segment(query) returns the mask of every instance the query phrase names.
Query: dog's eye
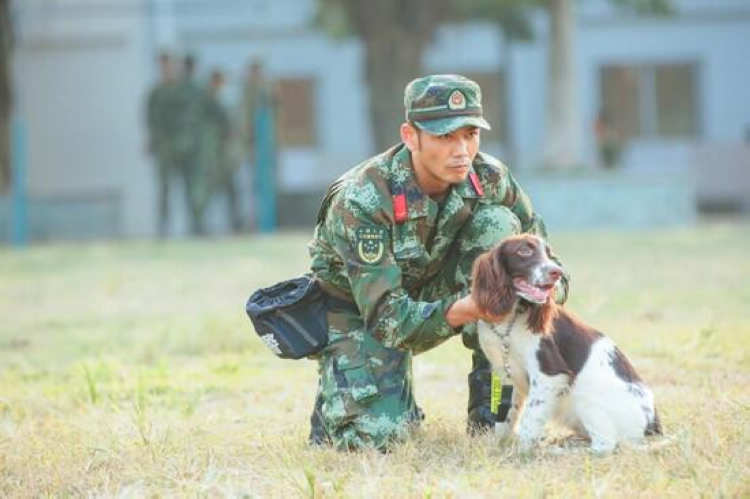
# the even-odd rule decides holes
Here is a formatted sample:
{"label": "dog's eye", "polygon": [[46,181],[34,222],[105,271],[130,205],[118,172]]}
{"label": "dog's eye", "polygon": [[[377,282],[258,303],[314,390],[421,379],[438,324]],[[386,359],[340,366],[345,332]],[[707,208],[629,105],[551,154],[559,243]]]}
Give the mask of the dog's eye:
{"label": "dog's eye", "polygon": [[532,249],[528,247],[521,247],[517,252],[518,255],[525,258],[530,257],[533,253]]}

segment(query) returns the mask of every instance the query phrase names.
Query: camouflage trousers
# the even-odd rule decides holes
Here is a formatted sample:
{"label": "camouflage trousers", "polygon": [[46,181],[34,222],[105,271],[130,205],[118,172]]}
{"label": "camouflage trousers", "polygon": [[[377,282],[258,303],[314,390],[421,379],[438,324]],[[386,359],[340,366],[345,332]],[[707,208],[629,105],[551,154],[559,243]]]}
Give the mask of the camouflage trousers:
{"label": "camouflage trousers", "polygon": [[[404,440],[424,417],[416,404],[413,393],[412,356],[434,347],[446,340],[445,336],[425,334],[421,336],[418,343],[411,343],[409,349],[386,348],[367,330],[361,317],[354,312],[333,309],[328,311],[329,344],[318,356],[320,378],[315,409],[311,421],[313,428],[312,439],[317,430],[324,430],[324,439],[340,450],[371,448],[386,450],[390,444]],[[426,284],[415,292],[412,298],[422,301],[436,301],[458,293],[467,294],[470,288],[471,269],[475,258],[506,237],[520,232],[520,221],[507,207],[491,204],[480,204],[460,231],[452,249],[435,274],[426,280]],[[466,346],[474,350],[474,356],[484,356],[479,349],[476,337],[476,325],[472,323],[460,328]]]}
{"label": "camouflage trousers", "polygon": [[205,234],[204,214],[210,200],[211,190],[211,181],[209,175],[208,166],[202,162],[197,154],[186,154],[175,159],[176,168],[180,173],[183,179],[185,191],[185,200],[187,209],[190,216],[190,230],[192,235],[201,235]]}
{"label": "camouflage trousers", "polygon": [[171,177],[176,171],[172,155],[170,155],[167,147],[162,145],[157,148],[156,153],[156,166],[158,197],[157,203],[158,221],[157,231],[159,237],[166,237],[168,231],[169,215],[169,194]]}

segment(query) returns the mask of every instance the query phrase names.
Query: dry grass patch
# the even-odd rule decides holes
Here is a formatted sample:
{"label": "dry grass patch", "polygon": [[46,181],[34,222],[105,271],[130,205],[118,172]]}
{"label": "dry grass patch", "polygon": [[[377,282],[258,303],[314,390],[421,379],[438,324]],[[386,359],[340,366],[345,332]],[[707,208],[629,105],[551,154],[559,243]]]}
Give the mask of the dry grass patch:
{"label": "dry grass patch", "polygon": [[0,480],[0,496],[101,496],[188,495],[271,497],[486,497],[589,496],[620,497],[749,496],[750,400],[750,258],[750,229],[735,223],[664,232],[560,234],[553,241],[574,276],[570,309],[617,340],[652,386],[670,443],[649,451],[627,448],[601,459],[578,450],[559,455],[546,450],[526,459],[489,437],[469,438],[464,433],[469,353],[457,338],[415,359],[416,396],[428,417],[414,438],[387,456],[372,451],[352,454],[308,447],[305,443],[316,383],[315,363],[276,360],[253,335],[242,308],[250,290],[305,271],[307,235],[289,234],[273,237],[194,242],[99,244],[39,246],[24,252],[0,250]]}

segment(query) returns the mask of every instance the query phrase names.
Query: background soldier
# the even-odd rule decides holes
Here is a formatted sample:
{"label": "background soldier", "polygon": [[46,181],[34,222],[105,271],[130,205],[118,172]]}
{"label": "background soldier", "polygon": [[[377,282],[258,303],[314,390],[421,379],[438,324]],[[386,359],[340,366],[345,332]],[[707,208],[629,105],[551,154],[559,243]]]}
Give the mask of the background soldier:
{"label": "background soldier", "polygon": [[171,137],[175,129],[174,117],[177,111],[176,107],[178,103],[176,90],[177,82],[173,61],[168,54],[164,53],[159,56],[160,79],[148,94],[147,105],[148,151],[154,155],[158,187],[158,237],[165,237],[167,233],[169,193],[169,186],[170,178],[175,170],[174,153],[171,149]]}
{"label": "background soldier", "polygon": [[200,162],[201,126],[205,113],[206,92],[194,81],[195,65],[195,59],[189,55],[184,58],[183,74],[177,86],[177,103],[175,115],[175,130],[172,136],[172,147],[175,153],[175,163],[184,180],[185,188],[186,202],[190,216],[190,227],[192,235],[201,235],[205,233],[203,215],[209,200],[210,190],[210,183],[209,173]]}
{"label": "background soldier", "polygon": [[260,60],[254,59],[250,64],[246,74],[245,83],[243,87],[242,103],[241,132],[247,160],[254,165],[254,148],[256,136],[255,124],[257,111],[262,106],[271,106],[273,103],[273,97],[272,86],[266,79],[263,73],[263,67]]}
{"label": "background soldier", "polygon": [[276,221],[276,148],[275,101],[273,89],[263,74],[262,63],[255,59],[250,65],[243,91],[242,120],[242,129],[243,141],[251,176],[254,205],[253,216],[256,228],[262,232],[269,232],[275,229]]}
{"label": "background soldier", "polygon": [[227,108],[222,101],[221,93],[224,86],[224,76],[220,70],[214,70],[211,74],[204,109],[204,113],[201,123],[201,171],[210,172],[213,185],[218,188],[220,192],[225,192],[227,197],[230,223],[233,231],[239,231],[242,223],[240,215],[236,188],[234,182],[234,174],[240,161],[234,148],[236,140],[232,140],[231,120]]}
{"label": "background soldier", "polygon": [[[497,420],[490,406],[491,367],[478,345],[475,320],[492,319],[480,311],[469,294],[472,265],[476,257],[509,235],[527,231],[546,236],[541,219],[534,213],[530,201],[502,162],[478,151],[480,128],[490,129],[483,117],[479,85],[458,75],[434,75],[412,81],[405,89],[406,122],[400,126],[402,143],[348,171],[330,187],[322,205],[310,250],[312,272],[329,294],[353,303],[357,311],[329,309],[329,344],[318,354],[320,379],[310,438],[313,443],[329,442],[341,449],[372,447],[385,450],[391,442],[404,438],[423,417],[413,398],[411,364],[413,355],[435,347],[455,334],[462,334],[465,345],[473,350],[472,371],[469,376],[469,429],[490,429]],[[556,291],[557,299],[563,302],[567,295],[567,278]]]}

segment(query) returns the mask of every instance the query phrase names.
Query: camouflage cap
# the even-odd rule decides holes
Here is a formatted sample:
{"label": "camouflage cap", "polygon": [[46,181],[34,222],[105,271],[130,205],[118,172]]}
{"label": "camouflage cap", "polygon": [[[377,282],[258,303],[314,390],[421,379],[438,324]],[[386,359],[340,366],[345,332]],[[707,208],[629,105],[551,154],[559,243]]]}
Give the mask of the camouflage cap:
{"label": "camouflage cap", "polygon": [[405,87],[404,101],[406,120],[413,123],[419,128],[431,134],[440,135],[451,132],[465,126],[474,126],[490,130],[491,127],[482,115],[481,96],[481,90],[478,84],[468,78],[458,75],[429,75],[412,81]]}

